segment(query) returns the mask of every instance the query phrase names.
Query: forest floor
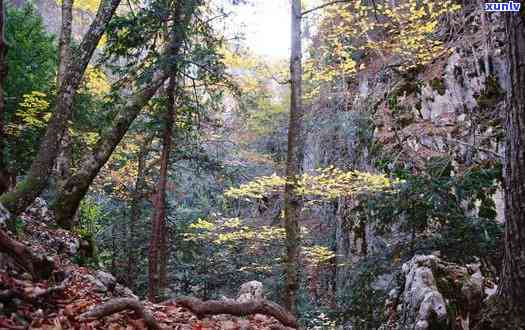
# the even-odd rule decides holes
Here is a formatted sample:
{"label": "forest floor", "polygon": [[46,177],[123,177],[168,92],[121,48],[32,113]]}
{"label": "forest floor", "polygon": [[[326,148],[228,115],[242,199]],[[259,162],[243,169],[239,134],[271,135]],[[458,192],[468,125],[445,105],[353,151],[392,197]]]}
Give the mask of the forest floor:
{"label": "forest floor", "polygon": [[[30,247],[33,252],[42,254],[53,260],[55,270],[49,280],[36,281],[31,275],[20,268],[12,258],[0,253],[0,329],[145,329],[150,328],[140,314],[130,310],[126,310],[103,317],[86,317],[85,313],[113,299],[125,298],[138,299],[131,290],[116,282],[113,276],[100,270],[80,266],[72,260],[83,250],[79,246],[80,238],[68,231],[54,228],[49,215],[37,208],[30,210],[19,219],[24,224],[10,236]],[[188,309],[171,302],[155,304],[145,301],[139,302],[145,313],[150,315],[162,329],[285,329],[289,329],[272,317],[260,314],[238,317],[230,315],[218,315],[200,318]]]}

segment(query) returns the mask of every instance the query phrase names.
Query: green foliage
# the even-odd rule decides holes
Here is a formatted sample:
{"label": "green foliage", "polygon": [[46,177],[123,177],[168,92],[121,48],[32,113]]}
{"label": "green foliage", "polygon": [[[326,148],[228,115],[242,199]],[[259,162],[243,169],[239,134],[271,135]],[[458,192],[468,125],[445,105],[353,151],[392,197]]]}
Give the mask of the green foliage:
{"label": "green foliage", "polygon": [[[334,310],[330,308],[322,306],[314,306],[310,304],[299,304],[298,308],[298,312],[301,316],[300,321],[303,326],[307,329],[337,329],[337,323],[336,314]],[[304,295],[299,296],[299,302],[303,301],[307,299]]]}
{"label": "green foliage", "polygon": [[106,216],[102,206],[90,197],[86,197],[81,202],[79,209],[79,222],[74,229],[75,233],[79,235],[81,239],[88,241],[93,250],[93,256],[83,256],[79,255],[75,256],[76,262],[82,265],[89,265],[93,267],[98,268],[103,260],[101,257],[108,251],[98,251],[96,239],[97,234],[103,227],[102,225]]}
{"label": "green foliage", "polygon": [[45,128],[50,117],[51,113],[49,110],[49,104],[46,98],[46,94],[39,92],[34,91],[29,94],[23,95],[23,101],[19,105],[19,110],[16,114],[27,128]]}
{"label": "green foliage", "polygon": [[489,109],[495,106],[495,105],[503,100],[505,95],[505,91],[501,87],[498,81],[497,76],[489,75],[485,84],[485,88],[482,90],[480,95],[476,99],[478,106],[482,109]]}
{"label": "green foliage", "polygon": [[439,95],[443,96],[446,92],[446,88],[445,83],[443,78],[435,78],[430,81],[430,85],[433,89],[437,91]]}
{"label": "green foliage", "polygon": [[16,217],[13,221],[8,222],[9,227],[17,236],[21,236],[24,231],[25,225],[25,221],[19,217]]}
{"label": "green foliage", "polygon": [[336,297],[339,307],[337,318],[342,324],[349,320],[356,329],[378,329],[385,319],[384,310],[385,302],[388,292],[392,288],[395,283],[390,283],[384,288],[379,288],[374,285],[380,275],[387,273],[394,277],[399,270],[399,266],[391,255],[384,253],[385,254],[367,256],[364,259],[353,265],[351,272],[345,278],[345,280]]}
{"label": "green foliage", "polygon": [[[365,201],[366,205],[364,211],[369,219],[383,219],[378,223],[378,227],[388,231],[392,224],[401,221],[402,229],[412,233],[414,238],[421,249],[429,252],[433,249],[441,250],[446,257],[456,261],[472,261],[472,256],[485,257],[493,257],[497,252],[498,238],[501,234],[502,226],[495,221],[496,211],[492,198],[501,179],[501,164],[497,162],[486,162],[468,168],[461,173],[452,174],[452,169],[450,160],[446,158],[434,158],[428,161],[424,169],[415,175],[408,169],[394,169],[393,173],[404,182],[395,194],[373,196]],[[415,237],[424,232],[432,233],[432,239],[421,242]],[[468,214],[475,210],[474,217]]]}
{"label": "green foliage", "polygon": [[[192,246],[192,249],[185,249],[178,253],[195,253],[192,258],[193,273],[200,277],[194,285],[199,286],[199,294],[205,296],[210,294],[209,289],[227,283],[233,291],[244,282],[254,278],[261,279],[279,271],[280,265],[279,261],[284,247],[284,230],[276,227],[249,225],[237,218],[217,218],[212,221],[199,219],[188,226],[184,232],[183,240]],[[258,253],[265,250],[264,254]]]}
{"label": "green foliage", "polygon": [[12,7],[7,8],[6,38],[10,46],[7,56],[8,74],[4,85],[5,91],[6,109],[5,118],[7,125],[7,151],[9,155],[10,165],[20,173],[27,169],[38,145],[39,140],[43,133],[46,121],[49,117],[49,104],[52,103],[50,96],[54,93],[57,62],[57,49],[52,35],[46,32],[41,18],[32,4],[29,3],[20,9]]}
{"label": "green foliage", "polygon": [[78,234],[82,237],[86,237],[93,236],[102,228],[102,224],[104,220],[105,213],[101,205],[94,200],[94,199],[90,197],[85,197],[81,202],[79,209],[79,224],[76,229]]}
{"label": "green foliage", "polygon": [[8,54],[8,74],[5,85],[5,91],[7,100],[6,105],[8,109],[14,109],[21,100],[22,96],[33,91],[48,92],[54,87],[57,64],[57,51],[54,36],[46,32],[42,19],[33,5],[29,3],[24,7],[20,9],[9,7],[7,11],[6,38],[10,46]]}

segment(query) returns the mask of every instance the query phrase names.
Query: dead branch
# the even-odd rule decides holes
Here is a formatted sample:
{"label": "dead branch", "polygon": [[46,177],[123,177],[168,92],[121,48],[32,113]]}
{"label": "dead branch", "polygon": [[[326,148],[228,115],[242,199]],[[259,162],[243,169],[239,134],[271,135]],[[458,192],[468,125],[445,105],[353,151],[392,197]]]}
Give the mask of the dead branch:
{"label": "dead branch", "polygon": [[348,0],[337,0],[322,4],[311,9],[304,11],[301,13],[301,17],[305,16],[312,12],[317,11],[326,7],[338,4],[347,3],[350,1]]}
{"label": "dead branch", "polygon": [[0,291],[0,302],[8,303],[12,301],[13,298],[17,298],[30,303],[40,303],[46,298],[51,295],[56,293],[60,293],[64,291],[68,285],[72,277],[70,273],[59,285],[55,286],[45,289],[35,288],[31,294],[27,294],[22,288],[24,284],[23,282],[18,280],[14,279],[15,284],[18,284],[20,288],[13,288]]}
{"label": "dead branch", "polygon": [[16,263],[17,264],[28,272],[36,279],[47,279],[51,274],[54,267],[53,261],[42,255],[36,255],[27,247],[23,244],[13,239],[4,231],[0,229],[0,252],[11,256]]}
{"label": "dead branch", "polygon": [[205,301],[192,297],[179,297],[173,301],[178,305],[189,309],[200,318],[204,317],[206,315],[228,314],[236,316],[245,316],[253,314],[262,314],[274,317],[284,325],[289,327],[298,328],[298,324],[296,319],[292,314],[282,307],[275,303],[264,299],[262,300],[253,300],[245,302],[240,302],[220,300],[213,300]]}
{"label": "dead branch", "polygon": [[479,151],[490,154],[496,157],[497,158],[503,159],[505,157],[504,156],[492,150],[485,148],[480,147],[460,140],[450,138],[446,139],[446,140],[450,142],[455,143],[466,146]]}
{"label": "dead branch", "polygon": [[73,277],[71,273],[70,272],[60,284],[35,293],[29,296],[30,299],[34,300],[38,300],[49,296],[56,293],[61,293],[66,289],[69,284],[70,281]]}
{"label": "dead branch", "polygon": [[116,298],[118,299],[113,299],[101,305],[96,306],[90,310],[80,315],[80,320],[84,320],[101,318],[107,316],[126,310],[131,310],[138,316],[143,319],[147,325],[149,329],[160,330],[161,328],[154,318],[145,310],[141,302],[135,299],[131,298]]}

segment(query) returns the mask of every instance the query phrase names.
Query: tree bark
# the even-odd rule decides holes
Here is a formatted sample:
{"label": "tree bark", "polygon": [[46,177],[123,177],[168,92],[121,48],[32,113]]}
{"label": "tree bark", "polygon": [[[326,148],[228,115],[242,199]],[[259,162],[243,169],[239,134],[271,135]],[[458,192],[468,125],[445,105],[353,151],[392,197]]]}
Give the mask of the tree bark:
{"label": "tree bark", "polygon": [[8,50],[8,45],[5,39],[6,7],[3,0],[0,0],[0,195],[12,189],[16,179],[16,174],[13,174],[7,167],[7,163],[5,157],[5,147],[6,143],[5,128],[5,110],[4,89],[4,85],[8,72],[7,54]]}
{"label": "tree bark", "polygon": [[57,224],[63,228],[67,229],[71,229],[72,225],[72,220],[78,208],[80,202],[87,192],[91,184],[100,170],[106,163],[117,146],[120,142],[135,119],[143,108],[155,94],[167,77],[164,73],[158,72],[146,88],[142,89],[138,88],[139,91],[122,107],[107,130],[103,132],[92,152],[86,155],[79,161],[80,167],[76,173],[69,177],[63,186],[63,190],[59,191],[55,201],[52,206],[55,213]]}
{"label": "tree bark", "polygon": [[169,162],[171,158],[171,151],[173,148],[173,144],[174,124],[176,123],[177,113],[175,107],[176,96],[175,93],[177,81],[175,76],[171,76],[167,94],[167,112],[165,121],[166,125],[163,136],[163,154],[161,158],[161,166],[160,177],[159,194],[160,194],[158,214],[157,220],[159,224],[160,235],[159,248],[159,253],[160,257],[159,264],[159,290],[162,295],[167,285],[167,266],[169,258],[169,254],[167,238],[168,229],[166,225],[166,210],[167,206],[166,199],[167,175],[168,175]]}
{"label": "tree bark", "polygon": [[72,19],[73,21],[72,13],[74,0],[63,0],[61,9],[62,15],[62,23],[59,40],[59,61],[58,66],[57,85],[59,89],[66,74],[68,66],[70,65],[72,53],[71,45],[72,25]]}
{"label": "tree bark", "polygon": [[[158,70],[147,87],[142,89],[138,87],[138,90],[128,103],[119,111],[111,126],[111,128],[103,133],[92,153],[85,156],[79,163],[82,164],[79,170],[67,180],[63,188],[59,193],[53,207],[56,215],[57,224],[67,229],[71,227],[70,221],[78,208],[80,202],[87,192],[90,185],[100,170],[105,164],[118,144],[122,139],[131,125],[142,109],[154,95],[167,78],[171,75],[170,71],[173,67],[169,65]],[[182,7],[186,10],[174,21],[178,22],[173,29],[170,46],[168,50],[168,63],[178,63],[178,56],[186,35],[186,30],[197,4],[196,0],[180,1]]]}
{"label": "tree bark", "polygon": [[262,314],[274,317],[284,325],[289,327],[298,328],[298,324],[296,318],[291,313],[275,303],[264,299],[260,300],[253,300],[245,302],[240,302],[221,300],[215,300],[203,301],[199,299],[191,297],[181,297],[174,300],[177,305],[187,308],[201,318],[207,315],[229,314],[236,316],[245,316],[255,314]]}
{"label": "tree bark", "polygon": [[290,117],[288,133],[288,139],[287,162],[286,171],[287,183],[285,187],[284,204],[285,225],[286,237],[286,262],[285,266],[286,282],[284,296],[285,305],[292,313],[296,313],[296,303],[299,278],[299,260],[300,238],[299,221],[301,214],[302,202],[301,197],[294,193],[297,181],[302,172],[302,167],[304,147],[302,128],[303,127],[302,88],[302,78],[301,15],[301,0],[292,0],[291,20],[292,22],[290,71],[291,75],[291,94]]}
{"label": "tree bark", "polygon": [[8,177],[8,173],[4,157],[6,136],[5,138],[5,113],[4,90],[4,83],[7,76],[8,65],[7,64],[7,56],[8,46],[5,39],[5,17],[6,19],[4,1],[0,0],[0,194],[1,194],[8,190],[9,186]]}
{"label": "tree bark", "polygon": [[149,254],[149,268],[148,297],[150,301],[157,301],[163,293],[163,288],[166,284],[166,237],[166,189],[169,163],[172,145],[173,128],[175,119],[175,93],[176,79],[173,75],[170,79],[167,91],[167,107],[164,121],[165,125],[163,135],[160,170],[158,187],[154,199],[154,206],[155,210],[152,219],[152,233],[150,241]]}
{"label": "tree bark", "polygon": [[97,14],[81,43],[78,52],[75,56],[76,60],[69,65],[57,95],[56,104],[37,154],[25,179],[17,185],[13,191],[0,195],[0,202],[15,216],[24,211],[47,186],[59,148],[59,144],[71,115],[71,110],[74,96],[79,86],[88,64],[110,20],[118,7],[120,0],[105,0],[100,3]]}
{"label": "tree bark", "polygon": [[[74,0],[62,0],[62,23],[59,40],[59,58],[57,80],[58,89],[62,85],[68,68],[71,62],[72,52],[71,42],[72,40],[72,25],[73,17],[72,15]],[[67,128],[63,131],[63,135],[59,145],[59,150],[55,165],[55,175],[57,190],[60,190],[66,180],[70,175],[72,162],[72,140]]]}
{"label": "tree bark", "polygon": [[517,324],[525,325],[525,14],[522,9],[521,13],[506,13],[506,30],[508,41],[508,57],[512,87],[508,94],[506,121],[507,138],[506,143],[505,184],[505,255],[500,290],[500,296],[504,299],[507,306],[510,319],[517,321]]}
{"label": "tree bark", "polygon": [[133,290],[135,286],[135,280],[137,269],[137,259],[136,250],[137,246],[136,227],[140,220],[141,214],[141,205],[143,198],[146,181],[145,183],[146,169],[146,162],[147,156],[153,135],[148,136],[142,144],[137,157],[138,159],[138,165],[136,181],[131,203],[131,213],[129,231],[128,261],[126,285]]}

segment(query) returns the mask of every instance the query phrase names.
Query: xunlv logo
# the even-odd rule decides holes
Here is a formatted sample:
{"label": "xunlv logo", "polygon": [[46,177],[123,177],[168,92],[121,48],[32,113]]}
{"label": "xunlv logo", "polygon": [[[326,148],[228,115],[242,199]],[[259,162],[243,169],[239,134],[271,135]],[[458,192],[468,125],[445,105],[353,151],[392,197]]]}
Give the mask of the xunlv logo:
{"label": "xunlv logo", "polygon": [[521,3],[516,3],[512,1],[507,2],[509,3],[485,3],[485,11],[490,12],[505,12],[509,11],[512,12],[516,12],[520,11]]}

